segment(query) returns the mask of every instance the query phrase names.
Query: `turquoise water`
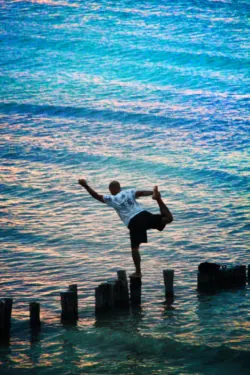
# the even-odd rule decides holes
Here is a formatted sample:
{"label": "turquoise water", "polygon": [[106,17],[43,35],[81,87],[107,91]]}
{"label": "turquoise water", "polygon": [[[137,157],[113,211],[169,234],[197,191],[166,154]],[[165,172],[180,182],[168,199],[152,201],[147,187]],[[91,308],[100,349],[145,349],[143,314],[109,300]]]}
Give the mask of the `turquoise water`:
{"label": "turquoise water", "polygon": [[[249,245],[249,16],[250,4],[248,0],[198,1],[103,1],[35,0],[31,1],[1,1],[0,6],[0,109],[1,201],[0,232],[1,297],[14,297],[11,346],[0,350],[0,374],[117,374],[121,375],[192,374],[249,374],[249,348],[250,340],[249,287],[221,292],[211,296],[199,295],[196,289],[197,268],[199,263],[206,260],[229,264],[250,264]],[[156,183],[176,220],[161,233],[152,231],[149,235],[150,242],[141,248],[143,277],[141,310],[96,319],[94,312],[94,288],[100,283],[115,276],[118,269],[133,270],[128,233],[114,211],[89,197],[76,182],[84,176],[99,193],[106,193],[109,180],[118,179],[124,187],[151,189]],[[73,283],[78,283],[80,319],[76,327],[67,329],[60,324],[60,293]],[[41,302],[42,329],[38,338],[31,338],[28,322],[28,303],[35,299]],[[162,271],[165,267],[175,269],[175,298],[171,311],[165,307]],[[140,201],[152,212],[157,212],[156,204],[148,197]]]}

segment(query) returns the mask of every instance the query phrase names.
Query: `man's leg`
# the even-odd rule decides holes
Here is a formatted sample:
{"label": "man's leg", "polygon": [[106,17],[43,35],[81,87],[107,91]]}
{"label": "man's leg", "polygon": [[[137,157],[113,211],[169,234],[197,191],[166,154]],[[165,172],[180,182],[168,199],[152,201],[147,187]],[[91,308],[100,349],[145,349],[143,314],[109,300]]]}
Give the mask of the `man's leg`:
{"label": "man's leg", "polygon": [[139,246],[137,247],[132,248],[132,256],[136,270],[135,274],[132,275],[135,276],[141,277],[141,259],[139,251]]}
{"label": "man's leg", "polygon": [[152,199],[156,200],[159,206],[161,215],[162,215],[162,224],[164,225],[162,229],[166,226],[165,225],[170,223],[173,221],[173,217],[167,206],[165,204],[161,198],[161,195],[159,191],[158,190],[158,186],[155,186],[153,192]]}

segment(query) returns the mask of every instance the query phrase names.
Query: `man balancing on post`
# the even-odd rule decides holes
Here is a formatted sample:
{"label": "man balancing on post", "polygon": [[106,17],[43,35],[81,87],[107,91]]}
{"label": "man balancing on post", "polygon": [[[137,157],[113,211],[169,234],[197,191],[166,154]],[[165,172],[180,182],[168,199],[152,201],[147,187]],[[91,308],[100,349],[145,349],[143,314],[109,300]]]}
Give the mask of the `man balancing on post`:
{"label": "man balancing on post", "polygon": [[[173,216],[162,200],[157,186],[155,186],[153,190],[147,191],[132,189],[122,190],[119,181],[113,181],[109,184],[109,188],[111,195],[100,195],[90,187],[85,179],[79,179],[79,184],[86,189],[91,196],[97,200],[115,209],[120,218],[129,229],[131,242],[132,256],[136,271],[132,276],[141,277],[141,259],[139,251],[139,247],[141,243],[147,243],[147,229],[155,229],[162,231],[166,225],[173,221]],[[160,214],[153,214],[145,210],[135,199],[145,196],[152,196],[152,199],[156,200],[159,206]]]}

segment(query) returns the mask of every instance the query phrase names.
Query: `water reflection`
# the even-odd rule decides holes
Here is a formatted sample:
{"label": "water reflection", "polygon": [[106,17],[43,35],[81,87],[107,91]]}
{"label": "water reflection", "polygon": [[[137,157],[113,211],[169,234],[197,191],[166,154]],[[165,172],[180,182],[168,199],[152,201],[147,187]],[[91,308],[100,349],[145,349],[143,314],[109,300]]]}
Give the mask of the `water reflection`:
{"label": "water reflection", "polygon": [[33,365],[34,366],[38,365],[40,362],[42,350],[41,335],[41,327],[39,326],[40,327],[35,327],[31,328],[30,333],[30,349],[29,356],[30,354],[30,359]]}
{"label": "water reflection", "polygon": [[96,314],[96,320],[94,326],[97,328],[103,328],[103,327],[107,328],[120,329],[123,331],[136,331],[143,317],[143,311],[140,305],[136,305],[126,309],[116,309],[112,311],[104,313],[100,313]]}
{"label": "water reflection", "polygon": [[219,291],[213,294],[208,294],[198,293],[197,296],[198,302],[196,310],[199,328],[198,331],[202,336],[203,332],[206,337],[206,343],[212,345],[225,345],[233,349],[242,349],[249,350],[250,325],[244,319],[245,314],[247,314],[249,308],[248,304],[249,294],[247,288],[242,287],[237,289],[235,288],[225,291]]}
{"label": "water reflection", "polygon": [[41,337],[41,324],[40,326],[32,327],[30,327],[30,341],[31,347],[35,345],[40,341]]}

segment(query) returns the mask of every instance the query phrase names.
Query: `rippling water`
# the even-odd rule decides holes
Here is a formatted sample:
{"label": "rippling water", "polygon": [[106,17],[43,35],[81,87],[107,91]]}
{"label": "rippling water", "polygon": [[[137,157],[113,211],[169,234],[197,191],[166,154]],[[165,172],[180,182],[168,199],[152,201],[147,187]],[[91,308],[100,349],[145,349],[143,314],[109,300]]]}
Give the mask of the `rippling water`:
{"label": "rippling water", "polygon": [[[1,232],[1,297],[14,297],[11,346],[0,350],[1,374],[43,373],[74,374],[248,374],[250,333],[249,304],[249,288],[225,291],[212,296],[200,296],[196,290],[196,276],[198,264],[206,260],[229,264],[249,264],[249,77],[249,2],[242,0],[112,1],[48,0],[18,1],[0,1],[0,78]],[[150,242],[142,247],[143,284],[141,310],[104,319],[96,319],[94,312],[94,289],[99,283],[115,276],[118,269],[133,270],[127,230],[113,211],[90,198],[76,181],[84,176],[99,193],[106,193],[109,180],[118,179],[124,187],[150,189],[157,183],[176,220],[162,233],[150,232]],[[61,327],[59,293],[72,283],[78,283],[80,319],[76,328]],[[30,336],[28,321],[28,303],[35,299],[41,301],[41,316],[44,323],[38,341]],[[172,311],[165,308],[162,271],[165,267],[175,269],[175,298]],[[144,197],[143,202],[146,208],[156,213],[155,201]]]}

